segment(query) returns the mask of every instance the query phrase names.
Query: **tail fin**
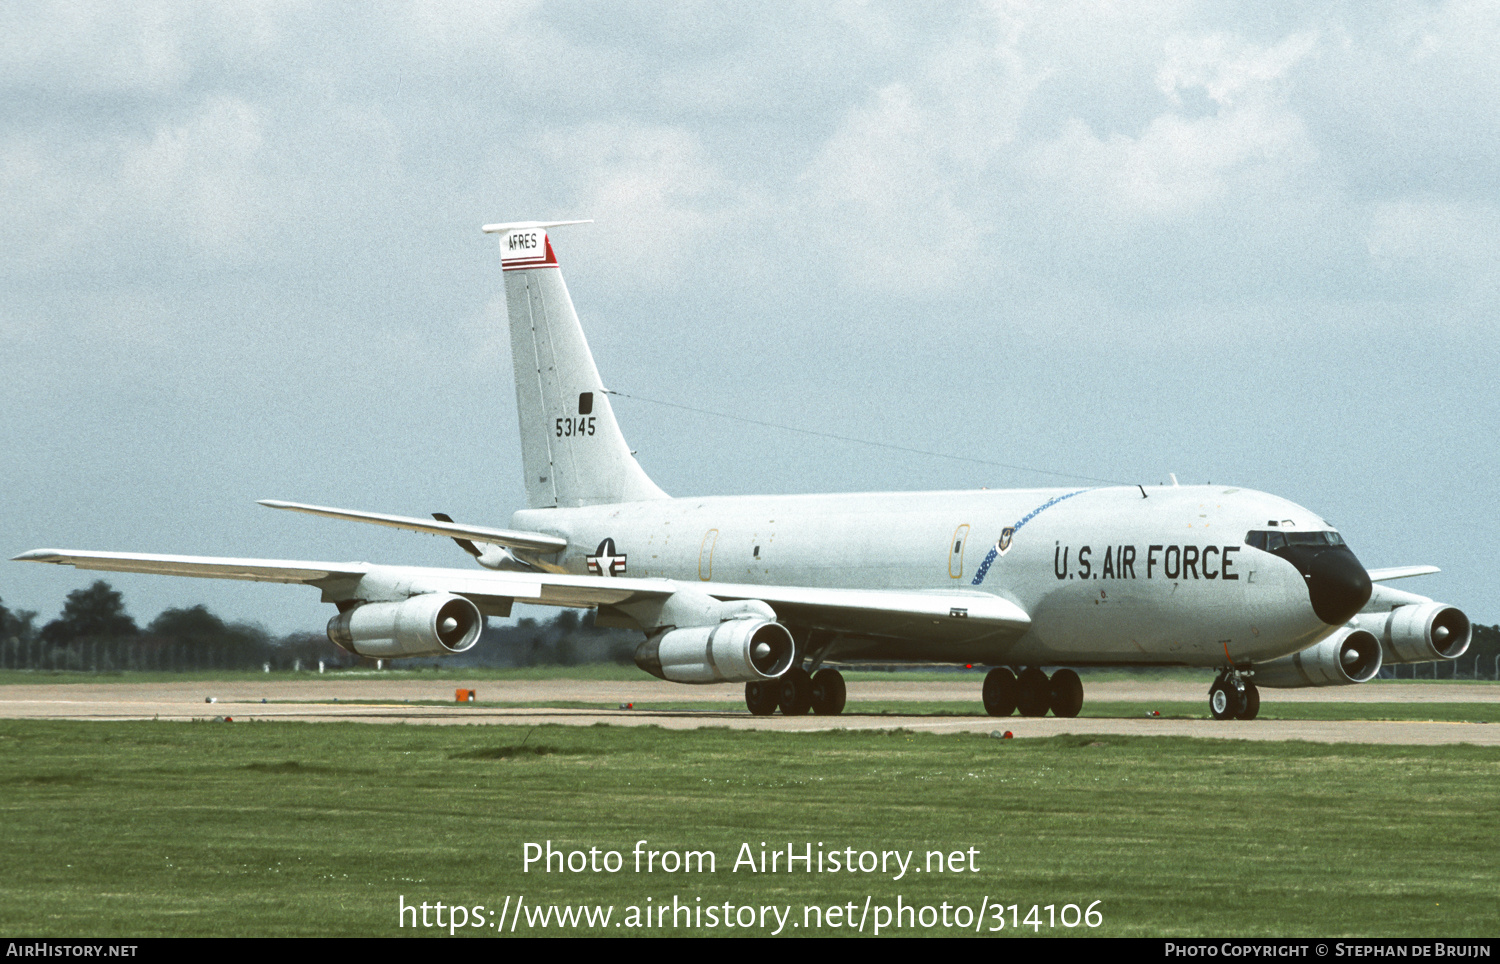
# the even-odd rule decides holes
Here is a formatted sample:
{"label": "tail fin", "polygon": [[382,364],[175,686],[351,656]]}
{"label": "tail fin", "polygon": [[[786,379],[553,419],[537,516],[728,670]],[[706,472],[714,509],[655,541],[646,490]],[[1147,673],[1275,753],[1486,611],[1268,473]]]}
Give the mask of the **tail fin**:
{"label": "tail fin", "polygon": [[483,226],[486,233],[499,234],[510,328],[528,507],[569,507],[662,499],[669,497],[649,479],[634,458],[617,424],[545,229],[577,221],[508,223]]}

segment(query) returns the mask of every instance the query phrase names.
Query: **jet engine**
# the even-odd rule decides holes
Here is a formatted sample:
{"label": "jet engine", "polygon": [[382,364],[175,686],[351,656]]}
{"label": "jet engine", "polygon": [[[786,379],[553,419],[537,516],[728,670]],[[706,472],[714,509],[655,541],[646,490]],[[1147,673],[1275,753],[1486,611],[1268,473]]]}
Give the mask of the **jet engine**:
{"label": "jet engine", "polygon": [[1375,677],[1382,665],[1382,650],[1379,640],[1369,630],[1346,627],[1312,647],[1290,656],[1255,665],[1253,679],[1258,686],[1277,688],[1316,687],[1363,683]]}
{"label": "jet engine", "polygon": [[682,683],[752,682],[777,678],[789,669],[794,658],[795,646],[790,632],[778,622],[747,614],[707,626],[676,628],[652,636],[640,644],[634,655],[638,666],[655,677]]}
{"label": "jet engine", "polygon": [[327,631],[330,640],[344,650],[364,657],[385,658],[443,655],[464,652],[477,642],[484,624],[483,618],[474,602],[460,596],[442,593],[432,593],[414,596],[402,602],[363,603],[340,613],[329,621]]}
{"label": "jet engine", "polygon": [[1435,602],[1399,606],[1391,612],[1361,615],[1357,620],[1360,627],[1374,633],[1381,642],[1384,662],[1389,663],[1406,663],[1456,659],[1468,649],[1472,634],[1471,622],[1458,608]]}

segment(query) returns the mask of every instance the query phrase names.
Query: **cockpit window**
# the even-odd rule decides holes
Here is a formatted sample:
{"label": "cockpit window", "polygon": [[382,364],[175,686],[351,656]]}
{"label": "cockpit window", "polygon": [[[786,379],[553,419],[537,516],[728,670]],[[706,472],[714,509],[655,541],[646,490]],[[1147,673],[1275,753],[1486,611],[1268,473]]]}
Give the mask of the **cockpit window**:
{"label": "cockpit window", "polygon": [[1288,545],[1313,547],[1344,546],[1345,543],[1339,533],[1330,531],[1312,532],[1290,532],[1254,530],[1248,533],[1245,540],[1246,544],[1259,549],[1273,552]]}

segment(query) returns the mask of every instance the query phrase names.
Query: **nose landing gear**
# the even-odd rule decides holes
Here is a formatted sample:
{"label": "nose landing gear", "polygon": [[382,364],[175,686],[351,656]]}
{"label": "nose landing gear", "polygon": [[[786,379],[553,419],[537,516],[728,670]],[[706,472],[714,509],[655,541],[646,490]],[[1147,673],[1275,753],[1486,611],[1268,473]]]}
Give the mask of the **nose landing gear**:
{"label": "nose landing gear", "polygon": [[1209,692],[1210,713],[1215,720],[1239,719],[1248,721],[1256,718],[1260,705],[1260,698],[1258,690],[1254,683],[1245,678],[1236,670],[1224,670],[1217,676]]}

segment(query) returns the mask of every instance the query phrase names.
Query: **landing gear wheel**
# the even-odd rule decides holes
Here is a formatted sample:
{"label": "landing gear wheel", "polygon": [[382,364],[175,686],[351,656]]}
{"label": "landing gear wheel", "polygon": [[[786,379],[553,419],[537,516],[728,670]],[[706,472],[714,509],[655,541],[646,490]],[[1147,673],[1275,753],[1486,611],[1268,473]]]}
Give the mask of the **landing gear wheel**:
{"label": "landing gear wheel", "polygon": [[816,715],[840,715],[845,707],[847,693],[846,684],[840,672],[829,667],[819,671],[811,677],[811,710]]}
{"label": "landing gear wheel", "polygon": [[1061,669],[1054,673],[1051,679],[1050,707],[1054,716],[1061,718],[1075,718],[1081,709],[1084,699],[1083,687],[1078,674],[1070,669]]}
{"label": "landing gear wheel", "polygon": [[1246,681],[1244,692],[1244,702],[1238,719],[1247,721],[1256,719],[1260,706],[1260,695],[1257,687],[1251,682]]}
{"label": "landing gear wheel", "polygon": [[1244,696],[1235,686],[1226,679],[1221,678],[1216,680],[1210,692],[1210,708],[1212,717],[1216,720],[1234,719],[1239,717],[1244,707]]}
{"label": "landing gear wheel", "polygon": [[806,715],[812,707],[812,684],[810,675],[801,667],[792,667],[778,681],[778,702],[783,714],[787,716],[795,716]]}
{"label": "landing gear wheel", "polygon": [[1022,671],[1018,679],[1018,708],[1022,716],[1033,717],[1041,717],[1047,714],[1051,701],[1051,689],[1050,682],[1045,672],[1036,667],[1028,667]]}
{"label": "landing gear wheel", "polygon": [[756,716],[768,716],[774,713],[778,705],[779,697],[779,690],[778,681],[754,681],[745,683],[745,701],[750,712]]}
{"label": "landing gear wheel", "polygon": [[982,692],[983,704],[988,715],[999,717],[1009,717],[1016,711],[1019,689],[1015,675],[1010,669],[1001,667],[990,670],[984,681]]}

